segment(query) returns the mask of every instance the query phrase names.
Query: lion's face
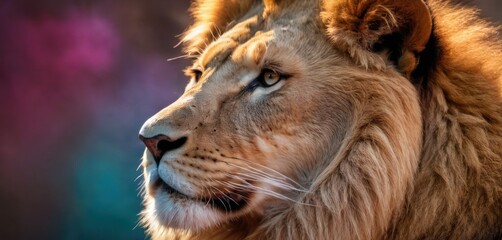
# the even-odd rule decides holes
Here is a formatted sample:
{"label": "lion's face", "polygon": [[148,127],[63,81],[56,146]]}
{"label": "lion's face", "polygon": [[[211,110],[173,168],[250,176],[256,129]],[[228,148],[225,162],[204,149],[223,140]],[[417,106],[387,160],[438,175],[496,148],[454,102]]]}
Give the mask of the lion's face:
{"label": "lion's face", "polygon": [[[336,153],[354,117],[351,113],[359,106],[354,99],[371,99],[365,88],[387,76],[396,79],[405,79],[393,68],[374,70],[362,67],[359,60],[335,46],[322,22],[317,1],[302,1],[305,6],[294,6],[282,13],[268,16],[262,4],[253,5],[238,21],[229,22],[226,30],[216,29],[223,33],[201,48],[195,62],[185,71],[191,79],[183,95],[175,102],[146,121],[140,131],[140,136],[147,146],[143,159],[146,192],[144,218],[153,230],[165,227],[198,230],[206,229],[245,215],[259,215],[270,206],[297,200]],[[195,27],[189,34],[194,38],[199,33]],[[406,84],[405,88],[409,95],[411,87]]]}
{"label": "lion's face", "polygon": [[[287,26],[273,22],[267,22],[255,16],[236,25],[207,47],[187,71],[191,79],[184,93],[178,100],[149,119],[142,128],[140,134],[145,138],[156,137],[150,147],[159,149],[145,152],[143,159],[148,217],[154,218],[162,225],[182,228],[201,229],[253,211],[260,211],[273,199],[292,200],[303,188],[301,182],[323,156],[333,150],[330,144],[338,132],[324,130],[333,128],[343,115],[340,104],[345,104],[342,90],[332,83],[338,79],[332,75],[334,71],[322,71],[330,66],[339,66],[340,82],[345,77],[342,72],[350,68],[344,59],[338,55],[324,38],[311,38],[312,34],[322,36],[321,31],[311,22],[301,20]],[[310,30],[301,29],[304,24],[313,24]],[[152,153],[158,151],[157,156],[157,161]]]}

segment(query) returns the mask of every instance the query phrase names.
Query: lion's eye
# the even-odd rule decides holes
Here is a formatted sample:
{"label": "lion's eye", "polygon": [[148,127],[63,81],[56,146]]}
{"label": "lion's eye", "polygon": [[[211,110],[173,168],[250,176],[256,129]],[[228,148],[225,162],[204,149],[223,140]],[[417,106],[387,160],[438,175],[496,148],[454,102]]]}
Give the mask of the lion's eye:
{"label": "lion's eye", "polygon": [[264,69],[258,78],[258,82],[264,87],[270,87],[276,84],[284,78],[283,76],[275,71],[268,69]]}

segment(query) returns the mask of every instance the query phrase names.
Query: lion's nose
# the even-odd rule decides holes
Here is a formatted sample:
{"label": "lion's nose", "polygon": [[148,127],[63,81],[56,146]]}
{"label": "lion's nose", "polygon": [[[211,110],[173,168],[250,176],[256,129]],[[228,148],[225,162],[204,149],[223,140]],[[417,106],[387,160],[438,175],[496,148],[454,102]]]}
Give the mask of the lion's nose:
{"label": "lion's nose", "polygon": [[162,134],[147,138],[140,134],[139,137],[144,143],[149,151],[152,153],[158,166],[160,160],[165,153],[179,148],[187,142],[187,137],[181,137],[177,139],[173,139],[168,136]]}

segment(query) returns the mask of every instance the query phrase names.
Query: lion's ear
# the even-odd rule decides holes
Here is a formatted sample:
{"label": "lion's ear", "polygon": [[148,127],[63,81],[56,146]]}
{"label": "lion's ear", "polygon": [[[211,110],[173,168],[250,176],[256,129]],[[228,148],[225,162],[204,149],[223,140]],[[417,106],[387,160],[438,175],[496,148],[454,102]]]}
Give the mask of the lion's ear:
{"label": "lion's ear", "polygon": [[194,19],[194,23],[183,35],[181,41],[184,46],[184,51],[189,55],[197,55],[208,45],[222,34],[230,24],[244,15],[251,7],[255,1],[253,0],[197,0],[192,4],[191,11]]}
{"label": "lion's ear", "polygon": [[417,67],[419,53],[424,50],[432,31],[432,19],[427,5],[421,0],[324,0],[321,16],[327,28],[329,36],[336,46],[347,52],[358,62],[367,68],[372,67],[381,68],[385,67],[385,57],[393,61],[403,74],[408,76]]}

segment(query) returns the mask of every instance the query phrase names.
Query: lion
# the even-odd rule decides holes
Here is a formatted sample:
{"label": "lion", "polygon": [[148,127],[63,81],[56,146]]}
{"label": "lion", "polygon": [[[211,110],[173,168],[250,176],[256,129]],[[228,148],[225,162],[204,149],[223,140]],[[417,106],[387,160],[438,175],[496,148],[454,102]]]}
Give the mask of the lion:
{"label": "lion", "polygon": [[141,221],[152,239],[496,239],[502,236],[502,50],[496,28],[478,17],[476,10],[439,0],[196,0],[191,8],[195,22],[182,37],[185,53],[194,63],[185,71],[190,80],[180,98],[147,120],[140,130],[140,138],[146,146],[142,162],[144,181],[144,208]]}

